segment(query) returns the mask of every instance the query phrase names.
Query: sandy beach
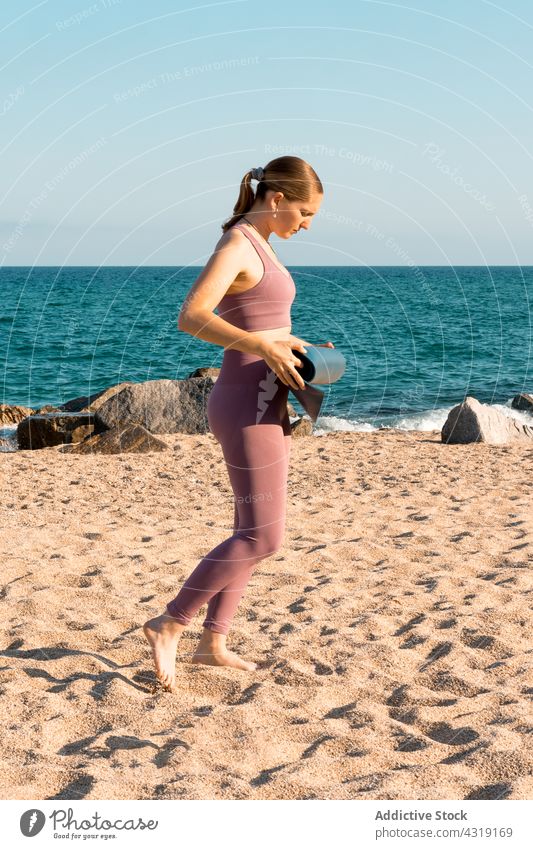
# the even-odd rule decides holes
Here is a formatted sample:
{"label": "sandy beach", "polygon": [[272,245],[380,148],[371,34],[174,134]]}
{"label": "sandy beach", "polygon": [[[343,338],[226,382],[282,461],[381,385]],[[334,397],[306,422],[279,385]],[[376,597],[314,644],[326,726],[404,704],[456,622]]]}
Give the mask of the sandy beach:
{"label": "sandy beach", "polygon": [[202,556],[232,532],[233,500],[221,450],[213,435],[160,435],[171,451],[144,455],[73,456],[53,448],[0,455],[2,474],[2,662],[0,666],[4,766],[0,788],[3,799],[530,799],[533,795],[532,632],[533,447],[442,444],[438,432],[377,431],[370,433],[333,433],[292,439],[286,538],[283,549],[259,564],[237,612],[227,646],[260,665],[253,673],[193,665],[189,661],[201,630],[203,608],[178,645],[177,694],[166,693],[156,681],[142,623],[161,611]]}

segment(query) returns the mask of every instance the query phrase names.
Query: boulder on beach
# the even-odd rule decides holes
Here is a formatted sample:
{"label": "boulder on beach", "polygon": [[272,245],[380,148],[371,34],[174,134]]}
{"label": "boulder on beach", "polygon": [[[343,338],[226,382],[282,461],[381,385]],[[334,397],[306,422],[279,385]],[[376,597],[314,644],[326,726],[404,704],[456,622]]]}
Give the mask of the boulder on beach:
{"label": "boulder on beach", "polygon": [[52,404],[47,404],[35,410],[35,415],[43,415],[49,413],[54,413],[65,412],[62,408]]}
{"label": "boulder on beach", "polygon": [[520,393],[515,395],[512,401],[511,406],[515,409],[528,412],[533,414],[533,395],[525,393]]}
{"label": "boulder on beach", "polygon": [[77,397],[59,405],[45,405],[36,411],[38,414],[55,411],[77,412],[94,411],[98,409],[105,401],[126,386],[130,385],[130,382],[123,382],[91,394]]}
{"label": "boulder on beach", "polygon": [[130,453],[148,453],[169,450],[166,443],[157,438],[141,425],[135,423],[131,423],[124,426],[119,424],[102,433],[93,435],[76,444],[64,446],[58,450],[66,453],[83,454],[107,454]]}
{"label": "boulder on beach", "polygon": [[98,426],[108,429],[120,423],[124,424],[135,422],[141,425],[153,433],[185,433],[192,434],[209,432],[206,409],[208,396],[215,382],[211,376],[179,380],[163,379],[129,384],[102,404],[95,413]]}
{"label": "boulder on beach", "polygon": [[509,417],[486,404],[483,404],[473,397],[467,396],[464,401],[451,410],[441,432],[442,442],[453,444],[463,444],[475,442],[484,442],[489,444],[498,445],[519,441],[531,441],[533,437],[533,427],[527,426]]}
{"label": "boulder on beach", "polygon": [[33,414],[34,410],[31,408],[19,405],[0,404],[0,425],[10,425],[17,424],[29,415]]}
{"label": "boulder on beach", "polygon": [[206,377],[212,377],[214,382],[218,377],[220,372],[220,368],[216,367],[200,367],[191,372],[187,377],[187,379],[191,378]]}
{"label": "boulder on beach", "polygon": [[19,450],[29,450],[40,449],[61,444],[77,442],[92,434],[95,429],[95,414],[88,412],[79,413],[51,412],[49,413],[30,415],[23,419],[17,426],[17,438]]}

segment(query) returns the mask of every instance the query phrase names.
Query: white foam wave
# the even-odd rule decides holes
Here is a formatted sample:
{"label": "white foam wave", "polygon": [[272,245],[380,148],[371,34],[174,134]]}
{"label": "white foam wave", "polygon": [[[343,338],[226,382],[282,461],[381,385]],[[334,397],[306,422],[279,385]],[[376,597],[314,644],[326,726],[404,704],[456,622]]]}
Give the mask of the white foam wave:
{"label": "white foam wave", "polygon": [[[313,435],[321,435],[331,432],[368,432],[377,430],[381,428],[423,432],[441,430],[452,408],[456,405],[444,408],[438,408],[395,417],[391,416],[387,421],[374,420],[373,422],[332,416],[322,416],[318,418],[313,431]],[[517,410],[511,407],[511,399],[504,404],[497,403],[489,405],[499,412],[528,426],[533,426],[533,415],[524,411]]]}
{"label": "white foam wave", "polygon": [[320,435],[331,432],[368,432],[378,430],[379,427],[368,422],[353,420],[331,416],[319,416],[313,430],[313,435]]}
{"label": "white foam wave", "polygon": [[0,452],[12,452],[18,450],[17,429],[17,426],[10,426],[4,425],[0,427]]}

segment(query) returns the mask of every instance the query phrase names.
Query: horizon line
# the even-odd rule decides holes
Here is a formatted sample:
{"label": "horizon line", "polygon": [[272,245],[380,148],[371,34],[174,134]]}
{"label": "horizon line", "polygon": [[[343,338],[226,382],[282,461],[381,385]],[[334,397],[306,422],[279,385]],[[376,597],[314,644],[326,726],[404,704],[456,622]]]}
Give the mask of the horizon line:
{"label": "horizon line", "polygon": [[[533,268],[533,263],[520,264],[492,263],[483,265],[471,263],[453,263],[445,265],[441,264],[426,263],[409,265],[377,264],[341,265],[326,264],[300,265],[289,264],[284,267],[289,268],[399,268],[407,270],[417,268]],[[0,267],[0,271],[6,269],[16,269],[67,268],[134,268],[138,269],[159,268],[180,268],[201,269],[205,266],[171,264],[155,265],[132,265],[128,264],[110,265],[92,265],[88,264],[76,265],[64,265],[43,264],[39,265],[6,265]]]}

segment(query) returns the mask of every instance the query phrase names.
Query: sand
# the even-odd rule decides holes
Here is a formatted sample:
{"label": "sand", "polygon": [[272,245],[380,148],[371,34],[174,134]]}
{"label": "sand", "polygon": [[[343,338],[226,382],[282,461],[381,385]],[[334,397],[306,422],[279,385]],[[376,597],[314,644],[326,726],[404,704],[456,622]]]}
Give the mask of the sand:
{"label": "sand", "polygon": [[526,446],[442,445],[439,433],[380,431],[369,433],[339,433],[295,439],[292,443],[285,547],[258,565],[235,617],[227,646],[260,665],[253,673],[189,663],[201,629],[202,609],[178,645],[177,694],[165,692],[156,681],[142,623],[162,611],[202,556],[231,532],[234,503],[222,455],[214,436],[160,435],[172,449],[162,454],[87,457],[62,454],[55,448],[1,455],[3,506],[1,618],[2,658],[0,669],[3,768],[0,791],[4,799],[527,799],[533,798],[532,621],[533,450]]}

